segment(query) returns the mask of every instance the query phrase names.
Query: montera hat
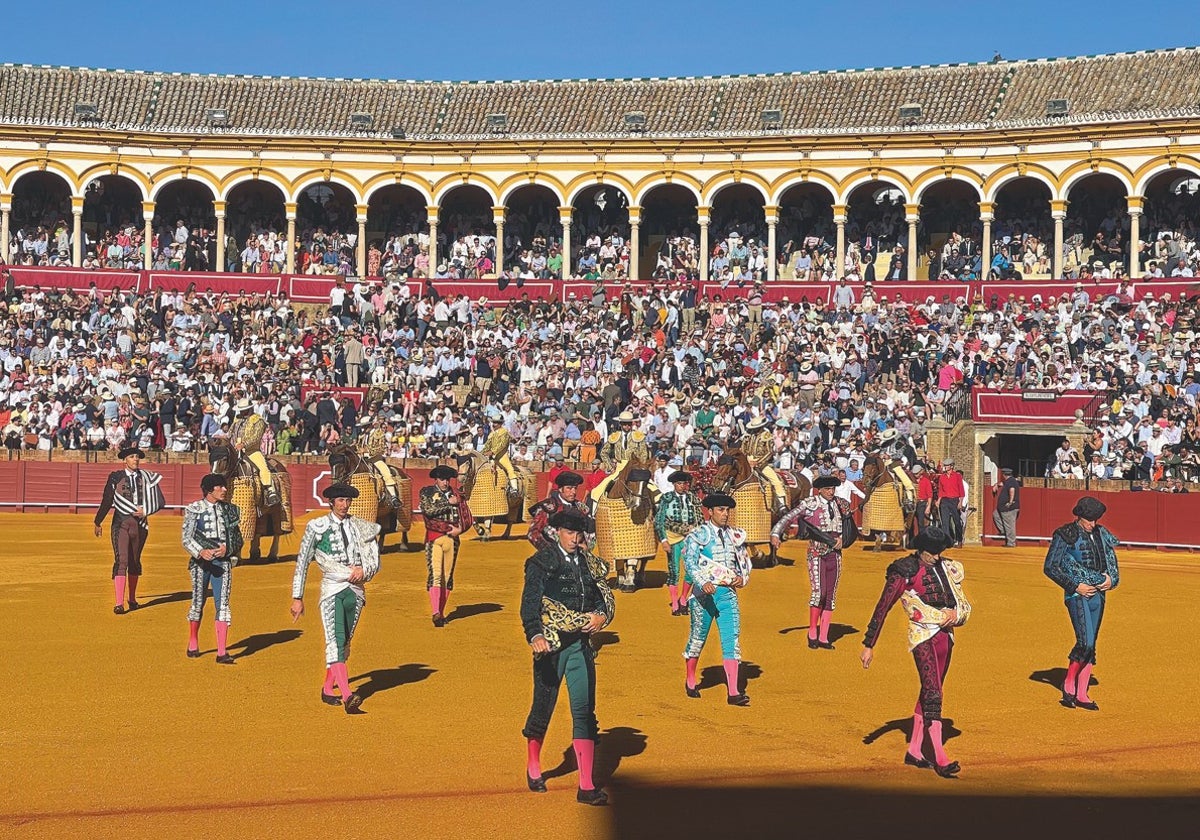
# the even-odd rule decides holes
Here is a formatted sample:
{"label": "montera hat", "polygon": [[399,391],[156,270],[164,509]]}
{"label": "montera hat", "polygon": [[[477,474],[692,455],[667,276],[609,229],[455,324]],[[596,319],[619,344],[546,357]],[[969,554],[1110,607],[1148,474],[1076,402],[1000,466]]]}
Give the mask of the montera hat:
{"label": "montera hat", "polygon": [[736,508],[736,502],[732,496],[721,493],[712,493],[706,495],[702,502],[703,506],[710,509],[718,507],[732,508]]}
{"label": "montera hat", "polygon": [[340,498],[348,498],[352,499],[357,498],[360,494],[359,490],[351,485],[339,483],[329,486],[322,494],[326,500],[331,501]]}
{"label": "montera hat", "polygon": [[575,472],[571,471],[564,471],[556,476],[554,480],[554,484],[559,487],[572,487],[582,485],[584,480],[582,476]]}
{"label": "montera hat", "polygon": [[578,532],[579,533],[585,533],[589,530],[586,518],[579,511],[563,510],[552,515],[549,520],[549,525],[554,528],[559,528]]}
{"label": "montera hat", "polygon": [[953,543],[948,535],[938,526],[931,526],[911,539],[914,550],[927,552],[931,554],[939,554]]}
{"label": "montera hat", "polygon": [[118,457],[123,460],[124,459],[131,456],[136,455],[141,458],[145,458],[145,452],[137,446],[130,446],[121,449],[118,453]]}
{"label": "montera hat", "polygon": [[437,480],[440,479],[450,480],[456,478],[458,474],[453,468],[446,465],[439,465],[431,470],[429,474],[431,479]]}
{"label": "montera hat", "polygon": [[1097,521],[1103,516],[1107,509],[1105,504],[1094,497],[1086,496],[1079,499],[1072,511],[1073,516],[1091,521]]}
{"label": "montera hat", "polygon": [[684,482],[689,483],[693,480],[692,475],[683,470],[678,470],[668,475],[668,480],[671,484]]}
{"label": "montera hat", "polygon": [[827,488],[836,488],[840,486],[842,482],[837,478],[833,476],[822,476],[813,481],[813,487],[815,490],[819,490]]}

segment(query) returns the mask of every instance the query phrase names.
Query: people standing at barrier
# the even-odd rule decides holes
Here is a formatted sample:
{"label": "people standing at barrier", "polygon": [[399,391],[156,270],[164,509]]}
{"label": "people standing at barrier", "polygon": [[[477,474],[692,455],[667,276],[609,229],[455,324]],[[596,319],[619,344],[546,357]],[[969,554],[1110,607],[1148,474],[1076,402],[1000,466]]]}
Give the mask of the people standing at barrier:
{"label": "people standing at barrier", "polygon": [[216,663],[233,666],[237,662],[227,651],[227,639],[231,616],[230,604],[233,569],[243,544],[240,526],[240,509],[225,500],[228,492],[226,477],[219,474],[205,474],[201,480],[202,499],[185,506],[181,537],[182,546],[189,554],[188,568],[192,585],[191,605],[188,613],[189,639],[186,654],[189,659],[201,656],[198,636],[204,608],[211,588],[215,611]]}
{"label": "people standing at barrier", "polygon": [[684,539],[692,530],[703,522],[700,497],[692,491],[693,477],[686,471],[676,470],[668,476],[668,481],[673,489],[662,495],[655,516],[655,527],[656,535],[665,552],[667,561],[667,585],[670,598],[671,612],[673,616],[687,615],[690,590],[690,583],[683,568],[682,553]]}
{"label": "people standing at barrier", "polygon": [[938,476],[937,489],[941,530],[950,538],[953,545],[961,547],[963,540],[963,522],[962,513],[966,492],[962,473],[955,468],[954,458],[945,458],[942,463],[942,469]]}
{"label": "people standing at barrier", "polygon": [[993,487],[995,506],[993,513],[993,519],[998,535],[1004,539],[1006,547],[1011,548],[1017,546],[1017,522],[1019,513],[1021,484],[1020,479],[1014,476],[1012,468],[1005,467],[1001,469],[1002,480]]}
{"label": "people standing at barrier", "polygon": [[745,533],[728,525],[736,502],[730,495],[716,493],[707,494],[702,503],[709,511],[709,521],[692,529],[683,542],[682,557],[687,576],[693,585],[688,602],[690,622],[688,641],[684,653],[686,668],[685,690],[688,697],[699,698],[697,671],[698,662],[714,621],[718,626],[726,683],[728,705],[748,706],[751,700],[739,685],[741,653],[740,640],[741,623],[737,590],[745,586],[750,575],[751,565],[745,543]]}
{"label": "people standing at barrier", "polygon": [[527,785],[532,792],[544,793],[547,789],[541,770],[541,751],[564,677],[567,683],[572,721],[572,744],[579,772],[578,802],[590,805],[607,805],[607,794],[595,785],[593,770],[599,728],[596,713],[596,685],[595,654],[589,637],[610,623],[615,613],[615,602],[607,584],[608,565],[584,548],[587,521],[578,511],[566,510],[556,513],[549,524],[555,529],[555,543],[538,550],[525,564],[520,613],[525,636],[533,652],[533,694],[531,707],[522,732],[527,741]]}
{"label": "people standing at barrier", "polygon": [[425,552],[427,568],[426,584],[434,627],[442,628],[445,623],[445,611],[449,593],[453,589],[455,569],[463,531],[471,526],[470,513],[465,501],[450,484],[459,475],[451,466],[439,465],[429,472],[434,484],[421,489],[419,496],[419,507],[425,523]]}
{"label": "people standing at barrier", "polygon": [[[330,507],[330,513],[308,522],[298,553],[292,587],[291,614],[295,622],[304,615],[303,597],[310,563],[316,562],[322,573],[318,605],[324,634],[326,671],[321,693],[321,701],[330,705],[342,705],[347,714],[361,714],[362,696],[350,691],[347,665],[351,643],[366,603],[365,584],[376,575],[380,567],[378,537],[381,526],[349,515],[350,500],[358,497],[359,491],[350,485],[334,484],[322,493]],[[340,695],[333,694],[335,686]]]}
{"label": "people standing at barrier", "polygon": [[138,582],[143,572],[142,553],[148,534],[149,518],[165,505],[159,485],[162,478],[161,474],[142,470],[139,465],[146,454],[138,447],[127,447],[118,451],[118,456],[124,463],[124,468],[111,472],[106,482],[99,507],[94,518],[94,536],[101,536],[103,522],[111,509],[113,514],[110,529],[114,558],[112,573],[115,604],[113,612],[118,615],[138,609],[140,605],[136,598]]}
{"label": "people standing at barrier", "polygon": [[917,534],[923,532],[931,523],[936,506],[934,477],[922,462],[918,462],[913,467],[913,472],[917,479],[917,496],[915,516],[915,525]]}
{"label": "people standing at barrier", "polygon": [[960,771],[959,763],[948,758],[944,746],[943,691],[955,640],[954,628],[964,625],[972,612],[962,588],[964,573],[961,563],[942,556],[942,552],[951,545],[951,538],[938,526],[932,526],[913,538],[914,553],[889,565],[882,594],[875,608],[864,638],[861,659],[864,670],[873,663],[873,653],[887,615],[899,601],[908,621],[908,646],[913,655],[920,682],[919,698],[914,710],[912,733],[904,759],[906,765],[927,768],[931,766],[923,751],[926,733],[933,752],[933,768],[940,777],[953,777]]}
{"label": "people standing at barrier", "polygon": [[834,476],[821,476],[812,483],[816,495],[803,500],[779,520],[771,531],[771,545],[779,549],[789,529],[799,521],[804,523],[798,537],[809,541],[807,558],[810,586],[810,622],[808,630],[808,648],[834,650],[829,638],[831,617],[836,604],[836,594],[841,571],[844,520],[851,515],[849,502],[834,496],[842,481]]}
{"label": "people standing at barrier", "polygon": [[1063,589],[1065,603],[1075,636],[1075,644],[1068,655],[1068,667],[1062,690],[1061,705],[1094,711],[1100,709],[1089,693],[1091,675],[1097,660],[1096,649],[1108,593],[1119,584],[1120,577],[1116,551],[1119,541],[1110,531],[1098,523],[1108,508],[1095,497],[1086,496],[1079,499],[1072,512],[1075,520],[1057,529],[1053,534],[1044,565],[1044,574]]}

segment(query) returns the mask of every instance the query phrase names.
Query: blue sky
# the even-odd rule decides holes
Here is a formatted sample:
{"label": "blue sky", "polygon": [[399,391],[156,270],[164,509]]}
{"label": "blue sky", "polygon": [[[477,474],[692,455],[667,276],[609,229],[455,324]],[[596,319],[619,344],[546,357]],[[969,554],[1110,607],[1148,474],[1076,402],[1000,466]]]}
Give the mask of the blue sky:
{"label": "blue sky", "polygon": [[[900,1],[723,3],[613,0],[589,4],[463,0],[456,3],[339,2],[296,0],[284,3],[255,3],[208,0],[197,4],[59,0],[43,12],[29,10],[13,19],[2,60],[6,62],[203,73],[450,80],[472,80],[714,75],[987,61],[998,51],[1008,58],[1053,57],[1200,45],[1200,26],[1193,2],[1114,3],[1110,0],[1012,0],[1002,3]],[[41,18],[40,29],[25,26]]]}

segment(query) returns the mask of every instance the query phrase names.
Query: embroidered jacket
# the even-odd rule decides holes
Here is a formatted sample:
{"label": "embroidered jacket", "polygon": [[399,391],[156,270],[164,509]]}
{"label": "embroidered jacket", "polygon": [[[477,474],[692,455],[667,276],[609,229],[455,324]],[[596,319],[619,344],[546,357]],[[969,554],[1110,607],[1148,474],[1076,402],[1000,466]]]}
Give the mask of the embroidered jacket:
{"label": "embroidered jacket", "polygon": [[211,503],[201,499],[186,506],[181,536],[182,546],[193,560],[198,560],[201,551],[215,548],[222,544],[226,544],[226,554],[217,560],[236,557],[244,544],[240,526],[240,509],[230,502]]}
{"label": "embroidered jacket", "polygon": [[[147,518],[164,507],[165,501],[159,485],[163,475],[139,469],[131,479],[127,470],[121,469],[111,473],[105,485],[100,505],[94,517],[94,525],[100,525],[110,510],[114,510],[113,527],[119,527],[140,506]],[[147,527],[146,521],[142,520],[141,527]]]}
{"label": "embroidered jacket", "polygon": [[909,623],[909,650],[944,629],[951,633],[953,629],[940,627],[946,611],[953,609],[957,611],[956,627],[964,624],[970,615],[971,608],[962,591],[961,585],[964,575],[962,566],[955,561],[944,557],[931,565],[921,563],[916,553],[895,561],[888,566],[884,588],[868,626],[863,643],[865,647],[874,647],[877,641],[888,613],[897,601],[902,601]]}
{"label": "embroidered jacket", "polygon": [[341,521],[331,513],[308,523],[298,552],[292,590],[292,598],[302,598],[309,566],[314,560],[322,570],[321,599],[328,598],[347,588],[352,588],[362,595],[362,584],[352,584],[349,580],[351,568],[359,565],[363,570],[363,584],[373,578],[380,568],[377,538],[381,526],[350,515]]}
{"label": "embroidered jacket", "polygon": [[771,465],[775,455],[774,434],[769,430],[761,430],[745,438],[741,444],[741,450],[747,457],[753,466],[759,469]]}
{"label": "embroidered jacket", "polygon": [[549,520],[555,513],[565,510],[572,510],[584,516],[588,528],[587,534],[595,534],[595,524],[586,505],[579,501],[568,502],[556,491],[552,491],[550,496],[534,505],[530,510],[531,520],[527,537],[534,547],[540,549],[557,545],[554,528],[550,527]]}
{"label": "embroidered jacket", "polygon": [[562,604],[567,609],[581,613],[603,613],[611,620],[610,608],[600,590],[598,581],[603,581],[608,572],[607,564],[584,549],[577,550],[569,559],[555,540],[553,545],[541,549],[526,561],[524,587],[522,593],[520,613],[527,642],[543,634],[542,615],[544,597]]}
{"label": "embroidered jacket", "polygon": [[683,541],[682,558],[688,578],[698,588],[709,582],[719,586],[730,586],[737,576],[741,576],[744,586],[750,576],[751,565],[748,552],[745,546],[746,532],[735,528],[719,528],[711,522],[707,522],[693,529]]}
{"label": "embroidered jacket", "polygon": [[501,427],[490,432],[481,451],[485,455],[498,459],[508,454],[512,441],[511,434],[505,429]]}
{"label": "embroidered jacket", "polygon": [[[703,522],[700,500],[697,495],[691,492],[680,494],[672,490],[661,496],[655,518],[655,532],[659,541],[668,540],[673,544]],[[675,535],[677,539],[671,539],[671,535]]]}
{"label": "embroidered jacket", "polygon": [[783,539],[791,527],[799,521],[803,523],[797,534],[797,539],[809,539],[832,547],[842,535],[844,517],[851,515],[848,501],[836,497],[828,503],[819,496],[813,496],[801,501],[797,506],[781,517],[772,530],[772,536]]}
{"label": "embroidered jacket", "polygon": [[651,456],[645,434],[639,431],[627,432],[619,431],[611,433],[600,452],[601,464],[605,471],[611,473],[619,462],[629,460],[638,460],[649,463]]}
{"label": "embroidered jacket", "polygon": [[1097,586],[1103,583],[1105,574],[1110,577],[1113,589],[1119,584],[1119,570],[1115,549],[1120,541],[1102,525],[1095,525],[1090,535],[1076,523],[1072,522],[1057,529],[1053,534],[1044,565],[1044,574],[1062,588],[1067,596],[1072,595],[1081,583]]}

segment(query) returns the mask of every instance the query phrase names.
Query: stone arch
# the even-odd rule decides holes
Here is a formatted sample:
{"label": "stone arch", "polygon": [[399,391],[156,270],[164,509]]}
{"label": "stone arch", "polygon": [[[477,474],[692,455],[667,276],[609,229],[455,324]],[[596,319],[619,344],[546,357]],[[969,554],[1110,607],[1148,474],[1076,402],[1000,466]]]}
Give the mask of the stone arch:
{"label": "stone arch", "polygon": [[443,178],[434,185],[434,199],[433,203],[439,207],[443,205],[445,197],[456,189],[471,186],[481,189],[488,197],[491,206],[498,206],[498,191],[496,185],[491,181],[476,175],[464,175],[460,173]]}
{"label": "stone arch", "polygon": [[428,231],[427,210],[429,195],[411,183],[394,181],[380,184],[367,193],[367,227],[368,239],[372,242],[397,235],[416,234],[417,238]]}
{"label": "stone arch", "polygon": [[947,242],[957,236],[969,241],[965,246],[959,248],[960,253],[965,250],[979,259],[979,250],[982,246],[982,226],[979,220],[979,204],[981,197],[979,185],[965,178],[939,177],[922,183],[918,181],[919,188],[917,192],[920,202],[918,233],[918,245],[921,256],[928,258],[928,251],[932,250],[940,253]]}
{"label": "stone arch", "polygon": [[581,194],[593,187],[610,187],[621,191],[626,199],[626,206],[632,203],[632,198],[636,192],[632,182],[620,175],[608,172],[602,173],[589,172],[581,175],[569,181],[566,185],[564,190],[567,196],[567,203],[575,206]]}
{"label": "stone arch", "polygon": [[1010,164],[1001,168],[992,173],[985,181],[983,191],[985,202],[994,202],[999,192],[1004,186],[1012,181],[1023,178],[1029,178],[1042,182],[1048,189],[1052,198],[1057,196],[1058,186],[1058,180],[1054,173],[1046,167],[1032,163]]}
{"label": "stone arch", "polygon": [[154,174],[151,180],[152,185],[149,194],[149,200],[157,201],[159,196],[166,187],[179,182],[192,182],[202,184],[209,188],[215,200],[217,196],[221,194],[221,184],[218,178],[205,170],[188,167],[175,167]]}
{"label": "stone arch", "polygon": [[886,168],[860,169],[847,176],[840,184],[837,196],[839,204],[848,204],[851,195],[864,186],[875,183],[890,183],[902,193],[904,203],[912,203],[912,186],[910,181],[901,173],[895,170]]}
{"label": "stone arch", "polygon": [[851,250],[854,243],[861,245],[865,259],[867,250],[881,257],[898,244],[907,245],[907,229],[905,204],[909,202],[911,194],[903,183],[888,178],[858,179],[855,185],[844,193],[844,203],[847,207],[846,234],[847,249]]}
{"label": "stone arch", "polygon": [[410,173],[385,173],[371,178],[364,182],[363,191],[366,203],[370,203],[376,193],[391,186],[399,186],[413,189],[422,196],[424,202],[427,206],[433,203],[433,195],[429,182]]}
{"label": "stone arch", "polygon": [[827,250],[836,246],[836,232],[833,209],[836,185],[831,185],[823,179],[791,180],[778,194],[775,202],[778,207],[777,252],[780,279],[797,279],[797,262],[807,253],[809,262],[801,262],[800,266],[809,265],[814,258],[813,251]]}
{"label": "stone arch", "polygon": [[259,182],[273,186],[279,190],[282,201],[287,202],[290,191],[290,185],[287,179],[273,170],[267,170],[252,168],[242,168],[230,173],[221,181],[220,200],[227,201],[232,191],[243,184]]}
{"label": "stone arch", "polygon": [[[1064,234],[1067,241],[1077,240],[1086,252],[1092,252],[1091,260],[1109,263],[1122,259],[1121,252],[1127,253],[1129,222],[1126,197],[1129,193],[1129,181],[1112,170],[1102,169],[1095,171],[1086,170],[1081,176],[1067,180],[1063,193],[1068,202]],[[1104,248],[1098,240],[1099,233],[1104,236]]]}
{"label": "stone arch", "polygon": [[325,184],[336,184],[346,189],[352,198],[354,204],[362,204],[364,192],[361,183],[345,173],[335,170],[312,170],[293,179],[293,187],[289,195],[289,201],[297,203],[302,193],[314,186]]}
{"label": "stone arch", "polygon": [[216,192],[206,180],[176,178],[161,186],[155,195],[154,228],[160,232],[159,243],[164,242],[164,233],[173,237],[179,221],[183,221],[188,230],[203,229],[214,230],[216,226],[214,204]]}
{"label": "stone arch", "polygon": [[[47,230],[50,249],[58,247],[63,236],[70,236],[73,224],[71,199],[75,190],[71,181],[56,168],[41,169],[34,167],[18,173],[8,184],[13,199],[10,220],[10,235],[14,237],[20,235],[22,244],[27,243],[32,248],[37,236],[38,226]],[[21,262],[21,253],[13,252],[10,258],[15,264]]]}
{"label": "stone arch", "polygon": [[[602,245],[606,237],[617,237],[629,244],[631,233],[629,221],[630,193],[618,184],[591,181],[572,194],[571,255],[564,255],[564,263],[569,258],[571,267],[578,265],[580,255],[590,237],[599,238]],[[600,249],[593,247],[591,252],[598,257]]]}
{"label": "stone arch", "polygon": [[71,195],[78,196],[81,190],[81,182],[77,173],[59,162],[47,159],[48,160],[28,160],[17,163],[9,169],[5,180],[7,191],[12,193],[19,178],[31,172],[51,172],[59,176],[68,186]]}
{"label": "stone arch", "polygon": [[83,225],[86,232],[94,238],[109,231],[115,232],[116,228],[132,226],[141,231],[144,222],[142,203],[145,197],[142,183],[123,174],[102,174],[99,167],[88,170],[96,175],[83,181]]}
{"label": "stone arch", "polygon": [[531,249],[535,240],[544,243],[543,254],[549,254],[549,249],[556,245],[561,246],[561,229],[559,209],[562,195],[545,183],[536,182],[521,184],[505,193],[505,228],[504,267],[519,267],[519,258],[523,250]]}
{"label": "stone arch", "polygon": [[1163,174],[1174,171],[1185,171],[1195,173],[1200,173],[1200,159],[1189,155],[1180,155],[1176,156],[1161,156],[1145,163],[1135,172],[1135,190],[1130,195],[1146,195],[1146,191],[1151,182]]}
{"label": "stone arch", "polygon": [[993,256],[1004,247],[1024,277],[1049,277],[1053,266],[1054,223],[1051,214],[1051,201],[1055,191],[1055,184],[1042,173],[1036,173],[1031,169],[1024,177],[1016,173],[999,181],[989,193],[993,208],[992,240],[993,244]]}
{"label": "stone arch", "polygon": [[701,203],[702,190],[699,180],[689,174],[677,172],[668,177],[662,173],[656,173],[645,178],[638,182],[635,188],[635,195],[634,204],[639,207],[644,206],[646,196],[658,188],[675,186],[685,189],[691,192],[697,206]]}
{"label": "stone arch", "polygon": [[794,187],[807,184],[819,185],[825,188],[830,196],[830,204],[836,203],[841,188],[839,182],[834,178],[819,170],[797,169],[784,174],[773,183],[769,204],[780,205],[785,194]]}
{"label": "stone arch", "polygon": [[565,199],[565,191],[562,184],[556,179],[537,173],[523,173],[503,180],[498,187],[500,197],[499,204],[507,207],[511,196],[520,190],[530,187],[541,187],[547,189],[553,194],[558,205],[563,206]]}
{"label": "stone arch", "polygon": [[730,248],[735,244],[732,235],[737,233],[737,239],[748,247],[766,250],[768,235],[765,210],[766,193],[759,184],[729,181],[710,192],[708,201],[710,206],[710,240],[715,243],[728,239]]}
{"label": "stone arch", "polygon": [[703,186],[701,203],[710,207],[721,192],[732,187],[744,186],[756,190],[760,195],[762,205],[767,204],[770,193],[770,187],[767,181],[756,173],[743,171],[739,173],[725,172],[710,180]]}
{"label": "stone arch", "polygon": [[1132,194],[1132,175],[1127,167],[1109,160],[1099,160],[1097,161],[1082,161],[1073,165],[1061,174],[1059,178],[1059,188],[1055,198],[1070,200],[1070,193],[1078,183],[1094,175],[1108,174],[1117,179],[1126,188],[1126,194]]}
{"label": "stone arch", "polygon": [[913,194],[915,198],[915,203],[921,203],[927,191],[932,188],[947,182],[963,183],[970,186],[974,191],[977,197],[977,201],[983,201],[983,186],[984,180],[977,172],[961,167],[953,167],[948,170],[944,167],[928,170],[913,180]]}
{"label": "stone arch", "polygon": [[246,241],[252,234],[273,232],[281,237],[286,235],[287,226],[285,208],[287,197],[286,187],[273,178],[261,178],[245,177],[225,186],[222,198],[226,203],[226,233],[235,239],[239,250],[245,247]]}
{"label": "stone arch", "polygon": [[[439,245],[438,251],[441,262],[448,263],[454,260],[454,244],[461,238],[470,252],[480,249],[486,251],[494,266],[496,255],[494,213],[495,192],[483,183],[459,181],[437,193],[437,203],[439,207],[439,239],[444,239],[445,246]],[[476,260],[474,253],[469,253],[459,267],[463,274],[471,276]]]}
{"label": "stone arch", "polygon": [[114,164],[105,163],[91,166],[80,173],[78,182],[84,190],[88,184],[97,179],[107,177],[118,177],[123,178],[138,188],[139,192],[139,201],[144,200],[150,195],[152,184],[150,178],[143,172],[130,166],[117,165],[114,173]]}

